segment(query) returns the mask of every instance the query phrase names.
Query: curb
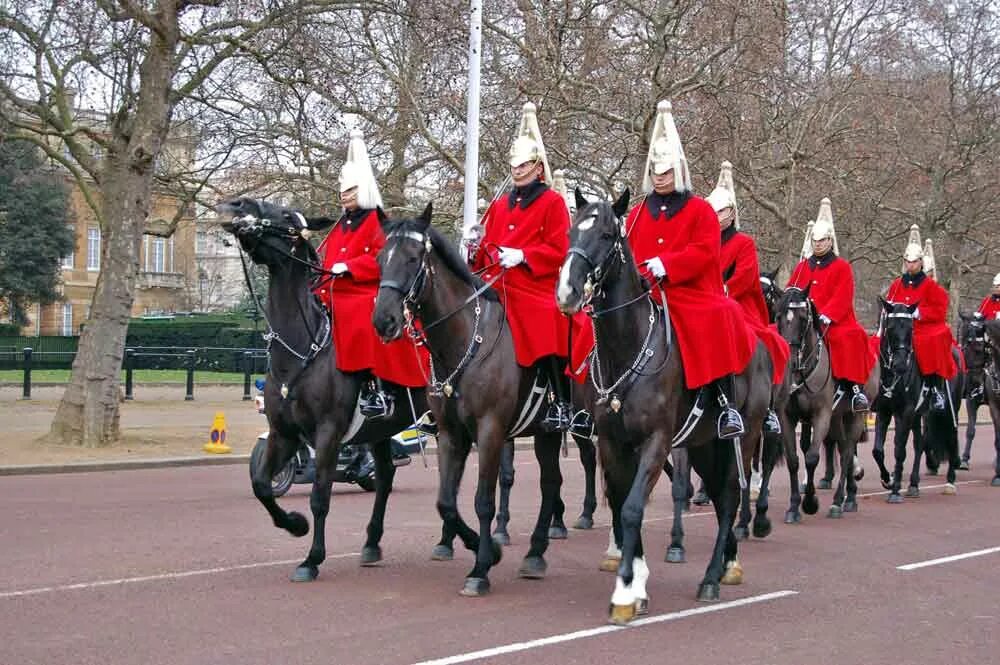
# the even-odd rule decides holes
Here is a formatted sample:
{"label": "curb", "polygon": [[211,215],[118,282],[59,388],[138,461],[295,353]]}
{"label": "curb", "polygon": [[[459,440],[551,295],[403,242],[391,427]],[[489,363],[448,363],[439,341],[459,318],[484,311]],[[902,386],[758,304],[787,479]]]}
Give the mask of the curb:
{"label": "curb", "polygon": [[[62,463],[58,464],[33,464],[0,466],[0,477],[11,476],[44,475],[149,469],[208,466],[249,465],[250,454],[141,459]],[[533,444],[528,440],[515,441],[515,451],[533,450]],[[425,451],[426,455],[437,456],[437,447],[428,447]]]}

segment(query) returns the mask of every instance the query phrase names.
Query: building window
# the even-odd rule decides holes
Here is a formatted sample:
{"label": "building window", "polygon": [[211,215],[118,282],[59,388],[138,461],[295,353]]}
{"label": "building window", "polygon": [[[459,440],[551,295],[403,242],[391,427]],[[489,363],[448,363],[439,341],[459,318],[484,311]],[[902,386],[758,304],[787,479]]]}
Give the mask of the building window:
{"label": "building window", "polygon": [[99,228],[88,228],[88,235],[87,269],[93,271],[100,270],[101,241],[101,232]]}
{"label": "building window", "polygon": [[196,236],[196,253],[200,254],[204,254],[208,252],[208,233],[205,231],[197,231]]}
{"label": "building window", "polygon": [[75,236],[75,225],[66,225],[73,233],[73,237],[74,251],[72,251],[67,255],[62,258],[61,265],[63,269],[74,269],[75,253],[75,247],[76,243]]}
{"label": "building window", "polygon": [[68,303],[63,303],[62,310],[62,319],[61,334],[64,336],[71,336],[74,334],[73,323],[73,309],[72,304],[67,302]]}
{"label": "building window", "polygon": [[167,265],[168,269],[171,273],[175,272],[174,261],[175,236],[171,235],[169,239],[168,246],[169,253],[168,254],[168,260]]}
{"label": "building window", "polygon": [[165,272],[165,242],[164,238],[158,237],[153,237],[151,243],[151,254],[149,264],[151,272],[160,273]]}

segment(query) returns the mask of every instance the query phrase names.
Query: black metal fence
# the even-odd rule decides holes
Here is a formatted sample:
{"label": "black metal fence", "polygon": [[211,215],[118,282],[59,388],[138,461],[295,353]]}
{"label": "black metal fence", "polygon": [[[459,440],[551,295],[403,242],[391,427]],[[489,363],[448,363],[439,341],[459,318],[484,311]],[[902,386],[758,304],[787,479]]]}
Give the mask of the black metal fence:
{"label": "black metal fence", "polygon": [[[220,371],[219,364],[224,364],[228,372],[238,371],[243,373],[243,400],[252,400],[252,375],[266,373],[268,366],[268,355],[266,349],[257,349],[214,347],[187,348],[181,347],[127,347],[122,367],[125,373],[125,400],[134,400],[134,371],[138,369],[178,369],[186,371],[185,386],[185,400],[194,400],[195,370],[202,376]],[[28,347],[19,350],[5,347],[0,349],[0,359],[6,367],[14,366],[22,371],[22,399],[31,399],[32,379],[32,369],[55,366],[66,367],[71,366],[77,351],[41,351]],[[219,356],[231,356],[231,361],[219,363]],[[209,363],[204,362],[206,356],[215,359]]]}

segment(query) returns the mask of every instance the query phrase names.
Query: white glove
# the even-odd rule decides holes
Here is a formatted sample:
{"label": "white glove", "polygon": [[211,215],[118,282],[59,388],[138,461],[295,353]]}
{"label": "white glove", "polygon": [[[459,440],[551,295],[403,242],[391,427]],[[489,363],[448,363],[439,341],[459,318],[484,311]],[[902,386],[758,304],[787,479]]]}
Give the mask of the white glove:
{"label": "white glove", "polygon": [[828,326],[832,324],[832,320],[827,316],[823,314],[822,313],[819,317],[820,322],[824,325]]}
{"label": "white glove", "polygon": [[331,271],[335,275],[339,275],[344,274],[348,272],[348,268],[346,264],[347,263],[339,262],[333,265]]}
{"label": "white glove", "polygon": [[919,320],[920,318],[920,311],[918,306],[914,311],[913,316],[914,319]]}
{"label": "white glove", "polygon": [[656,279],[663,279],[666,275],[666,270],[662,261],[659,257],[655,257],[644,262],[646,266]]}
{"label": "white glove", "polygon": [[499,261],[502,267],[508,269],[516,266],[524,262],[524,253],[522,250],[515,248],[500,247]]}

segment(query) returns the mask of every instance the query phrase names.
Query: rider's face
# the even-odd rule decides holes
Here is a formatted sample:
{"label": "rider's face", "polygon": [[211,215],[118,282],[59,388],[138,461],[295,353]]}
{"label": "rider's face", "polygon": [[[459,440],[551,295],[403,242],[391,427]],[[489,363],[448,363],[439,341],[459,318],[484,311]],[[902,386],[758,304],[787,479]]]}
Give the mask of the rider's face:
{"label": "rider's face", "polygon": [[673,168],[661,174],[652,174],[652,178],[654,190],[657,194],[665,195],[675,191],[675,174]]}
{"label": "rider's face", "polygon": [[992,286],[992,294],[995,295],[1000,295],[1000,284],[997,284]]}
{"label": "rider's face", "polygon": [[735,214],[732,207],[727,207],[717,213],[718,218],[721,230],[724,230],[730,227],[733,223],[735,219]]}
{"label": "rider's face", "polygon": [[922,260],[918,259],[913,261],[904,261],[904,264],[906,272],[911,275],[915,275],[921,271],[923,267]]}
{"label": "rider's face", "polygon": [[513,183],[515,187],[523,187],[528,185],[540,177],[543,170],[543,163],[540,161],[532,161],[530,162],[525,162],[516,166],[511,167],[511,174]]}
{"label": "rider's face", "polygon": [[354,187],[340,193],[340,197],[341,203],[345,210],[352,211],[358,209],[359,206],[358,201],[358,187]]}
{"label": "rider's face", "polygon": [[812,245],[814,254],[818,256],[823,256],[830,252],[834,243],[831,238],[825,238],[820,240],[813,240]]}

